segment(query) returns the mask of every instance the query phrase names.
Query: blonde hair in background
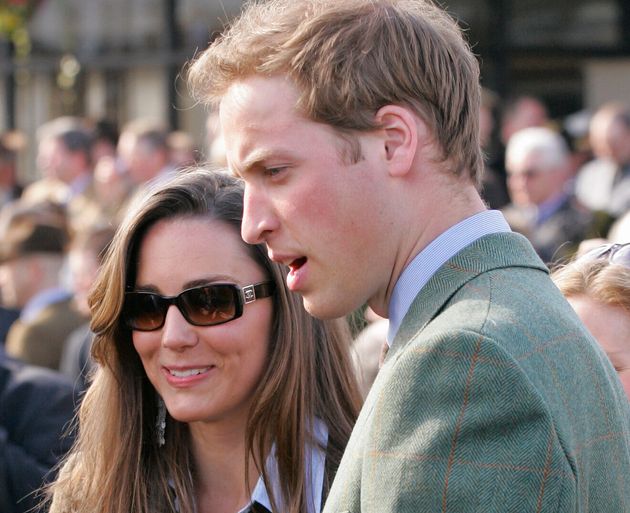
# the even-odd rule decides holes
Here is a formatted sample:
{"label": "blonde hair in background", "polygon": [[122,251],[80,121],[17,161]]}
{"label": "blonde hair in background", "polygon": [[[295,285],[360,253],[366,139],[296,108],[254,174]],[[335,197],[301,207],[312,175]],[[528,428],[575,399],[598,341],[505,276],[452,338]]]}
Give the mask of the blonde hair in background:
{"label": "blonde hair in background", "polygon": [[[125,288],[134,284],[136,255],[146,229],[161,220],[175,218],[206,218],[224,222],[239,233],[242,216],[243,191],[239,182],[228,174],[194,169],[152,191],[129,213],[116,234],[90,298],[92,317],[91,329],[97,334],[92,354],[99,367],[80,407],[78,441],[49,492],[52,497],[51,512],[120,513],[158,513],[175,511],[174,494],[178,499],[180,513],[194,513],[195,472],[190,446],[188,426],[167,416],[166,443],[160,448],[156,442],[155,421],[157,414],[156,393],[148,379],[132,343],[131,334],[120,319]],[[306,314],[299,296],[288,293],[284,284],[286,269],[269,260],[264,245],[247,246],[252,257],[275,283],[273,327],[266,370],[256,391],[248,421],[246,445],[263,477],[273,505],[283,504],[285,513],[306,512],[305,443],[312,440],[311,422],[316,416],[324,421],[329,429],[327,465],[337,468],[359,408],[360,399],[349,356],[349,332],[344,321],[319,321]],[[275,443],[282,497],[275,497],[263,464],[272,443]]]}
{"label": "blonde hair in background", "polygon": [[554,270],[551,277],[565,297],[585,295],[601,303],[624,308],[630,315],[630,268],[623,265],[611,264],[605,259],[592,260],[580,263],[579,258],[577,260]]}
{"label": "blonde hair in background", "polygon": [[428,0],[269,0],[249,3],[242,15],[205,51],[200,54],[189,70],[189,79],[194,95],[205,102],[217,103],[233,82],[256,74],[265,75],[286,74],[296,85],[300,93],[298,108],[307,118],[334,126],[351,145],[352,156],[356,161],[362,157],[351,131],[368,131],[377,128],[373,117],[382,106],[393,104],[410,107],[429,126],[440,148],[449,171],[458,176],[468,175],[475,183],[479,182],[483,164],[479,143],[478,116],[480,99],[479,66],[455,21],[443,10]]}

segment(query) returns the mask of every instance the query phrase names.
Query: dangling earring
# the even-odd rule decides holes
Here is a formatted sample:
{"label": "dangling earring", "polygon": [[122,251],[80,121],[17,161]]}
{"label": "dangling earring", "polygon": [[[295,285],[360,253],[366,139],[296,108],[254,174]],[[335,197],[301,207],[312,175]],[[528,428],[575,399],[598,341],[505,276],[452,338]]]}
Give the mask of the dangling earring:
{"label": "dangling earring", "polygon": [[166,416],[166,411],[165,404],[161,396],[157,395],[157,404],[158,410],[156,422],[156,434],[158,446],[161,447],[165,444],[165,438]]}

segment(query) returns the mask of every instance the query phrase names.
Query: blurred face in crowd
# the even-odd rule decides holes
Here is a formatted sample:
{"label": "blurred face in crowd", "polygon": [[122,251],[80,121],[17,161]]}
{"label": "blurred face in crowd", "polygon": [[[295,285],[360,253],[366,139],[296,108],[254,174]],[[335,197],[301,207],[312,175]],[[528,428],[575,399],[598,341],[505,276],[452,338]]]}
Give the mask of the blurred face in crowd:
{"label": "blurred face in crowd", "polygon": [[57,179],[69,184],[87,169],[87,157],[81,152],[68,150],[62,140],[54,137],[49,137],[41,142],[38,153],[38,164],[44,176]]}
{"label": "blurred face in crowd", "polygon": [[568,178],[568,171],[567,166],[551,166],[546,164],[543,159],[534,154],[529,154],[520,159],[508,162],[507,168],[508,174],[508,187],[511,199],[513,203],[520,206],[539,205],[561,193],[564,189]]}
{"label": "blurred face in crowd", "polygon": [[620,121],[614,121],[608,128],[606,135],[606,139],[605,143],[607,147],[607,153],[613,161],[621,165],[625,165],[630,163],[630,128]]}
{"label": "blurred face in crowd", "polygon": [[301,295],[306,309],[317,318],[332,318],[342,316],[376,295],[383,283],[387,284],[394,264],[391,249],[382,239],[390,230],[390,209],[386,204],[388,193],[381,161],[380,146],[371,141],[372,133],[355,134],[361,154],[357,160],[351,157],[347,142],[330,126],[307,119],[297,111],[298,89],[283,76],[270,77],[253,76],[232,85],[221,102],[220,115],[228,163],[232,171],[244,179],[245,187],[242,236],[249,243],[265,242],[271,259],[290,267],[287,282],[289,289]]}
{"label": "blurred face in crowd", "polygon": [[25,256],[9,260],[0,264],[0,298],[4,307],[16,309],[21,309],[27,302],[33,292],[32,279],[33,281],[33,274],[32,259],[37,257],[31,256]]}
{"label": "blurred face in crowd", "polygon": [[37,164],[43,176],[47,178],[51,178],[60,179],[57,174],[60,160],[57,150],[58,144],[54,138],[48,137],[41,141],[38,147],[37,160]]}
{"label": "blurred face in crowd", "polygon": [[589,132],[589,141],[595,156],[599,158],[609,159],[618,164],[623,165],[630,163],[630,128],[622,121],[617,119],[617,110],[610,108],[603,108],[594,115],[591,121]]}
{"label": "blurred face in crowd", "polygon": [[123,132],[119,138],[118,147],[118,153],[132,180],[136,184],[142,184],[154,178],[167,163],[167,155],[165,150],[161,149],[154,149],[147,143],[133,133],[127,132]]}
{"label": "blurred face in crowd", "polygon": [[508,115],[503,118],[501,129],[501,136],[503,141],[507,142],[513,134],[523,129],[530,127],[540,127],[545,125],[548,121],[548,114],[545,105],[535,98],[529,97],[523,97],[517,101]]}
{"label": "blurred face in crowd", "polygon": [[597,301],[586,295],[569,296],[567,299],[587,328],[592,334],[609,357],[619,376],[626,393],[630,399],[630,313],[621,307]]}
{"label": "blurred face in crowd", "polygon": [[[182,422],[236,423],[243,426],[254,394],[266,365],[272,321],[272,301],[268,298],[262,298],[244,306],[243,316],[225,323],[212,326],[195,326],[187,322],[178,308],[172,304],[168,309],[163,327],[154,331],[132,331],[133,344],[141,359],[148,378],[162,398],[171,416]],[[154,292],[164,296],[174,296],[191,287],[215,283],[235,283],[241,287],[266,280],[265,272],[251,259],[237,231],[224,223],[201,218],[184,218],[160,221],[149,229],[140,246],[135,290]]]}

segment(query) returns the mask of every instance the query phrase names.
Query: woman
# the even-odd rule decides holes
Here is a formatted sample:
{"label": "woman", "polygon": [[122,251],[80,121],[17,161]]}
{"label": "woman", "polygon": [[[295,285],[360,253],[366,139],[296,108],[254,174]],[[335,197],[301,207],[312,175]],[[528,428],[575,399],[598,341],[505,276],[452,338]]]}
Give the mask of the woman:
{"label": "woman", "polygon": [[92,330],[97,334],[92,354],[100,366],[84,399],[79,416],[79,441],[52,489],[52,512],[151,513],[169,511],[188,513],[255,511],[292,512],[318,512],[346,444],[358,409],[359,397],[351,368],[346,327],[340,322],[322,322],[309,317],[299,297],[286,293],[284,267],[269,260],[264,245],[250,246],[240,240],[243,193],[239,182],[227,175],[194,170],[151,192],[127,217],[116,235],[91,296]]}
{"label": "woman", "polygon": [[627,394],[630,399],[630,244],[606,244],[594,248],[579,257],[574,261],[554,271],[552,278],[585,325],[604,350],[615,368]]}

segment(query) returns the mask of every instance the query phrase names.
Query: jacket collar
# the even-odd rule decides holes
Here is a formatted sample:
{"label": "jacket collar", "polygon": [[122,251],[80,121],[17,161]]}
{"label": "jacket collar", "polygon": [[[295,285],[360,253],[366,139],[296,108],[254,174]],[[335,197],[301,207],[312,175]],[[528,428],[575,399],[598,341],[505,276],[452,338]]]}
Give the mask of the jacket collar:
{"label": "jacket collar", "polygon": [[509,232],[491,234],[480,238],[462,250],[446,262],[431,278],[418,294],[407,312],[386,356],[385,361],[389,360],[435,317],[450,298],[468,282],[483,273],[496,269],[511,267],[526,267],[540,270],[549,274],[548,269],[536,254],[528,240],[520,234]]}

